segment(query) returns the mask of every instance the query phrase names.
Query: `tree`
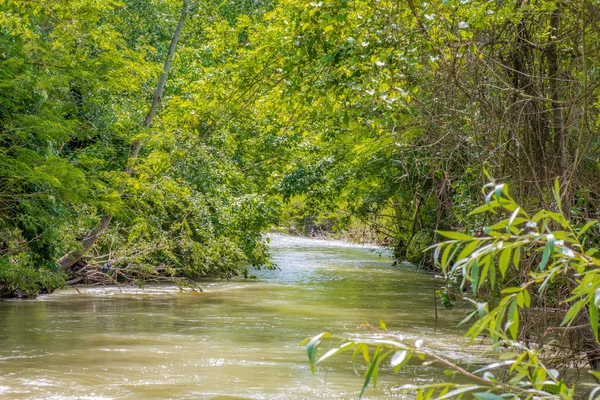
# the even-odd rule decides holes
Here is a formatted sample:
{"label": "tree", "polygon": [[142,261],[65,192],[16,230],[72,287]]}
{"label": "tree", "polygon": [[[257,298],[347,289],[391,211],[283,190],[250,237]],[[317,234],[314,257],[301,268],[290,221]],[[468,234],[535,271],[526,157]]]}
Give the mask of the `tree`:
{"label": "tree", "polygon": [[[153,98],[152,103],[147,114],[143,125],[145,129],[150,129],[161,102],[163,95],[165,86],[177,45],[190,9],[191,5],[189,0],[184,0],[182,6],[180,19],[173,35],[169,49]],[[86,235],[81,242],[81,250],[75,251],[70,251],[61,257],[57,262],[64,270],[68,270],[94,245],[98,238],[108,226],[113,217],[111,214],[106,214],[101,217],[100,221],[90,234]],[[127,172],[130,176],[134,171],[134,164],[139,154],[141,147],[141,142],[139,138],[133,141],[127,168]]]}

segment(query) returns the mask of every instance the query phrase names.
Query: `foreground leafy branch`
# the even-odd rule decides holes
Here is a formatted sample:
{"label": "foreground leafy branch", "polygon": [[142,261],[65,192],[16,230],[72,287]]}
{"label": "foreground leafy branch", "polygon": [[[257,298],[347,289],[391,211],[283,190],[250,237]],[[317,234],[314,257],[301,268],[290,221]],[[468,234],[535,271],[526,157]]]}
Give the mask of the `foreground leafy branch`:
{"label": "foreground leafy branch", "polygon": [[[371,382],[376,385],[380,368],[386,358],[390,357],[389,366],[395,373],[415,357],[427,364],[437,363],[447,368],[445,375],[461,375],[472,382],[468,384],[460,384],[451,382],[431,384],[422,386],[405,385],[400,388],[405,391],[417,391],[417,399],[446,399],[458,397],[468,393],[479,399],[519,399],[523,397],[541,399],[573,399],[574,389],[558,378],[558,371],[546,367],[541,361],[536,352],[517,343],[512,344],[514,351],[502,354],[497,362],[491,363],[472,372],[438,355],[433,351],[424,346],[424,341],[419,339],[412,343],[399,336],[388,334],[367,324],[372,329],[378,332],[377,338],[354,340],[333,335],[329,332],[322,333],[301,343],[306,344],[311,368],[314,374],[316,365],[339,353],[353,351],[352,360],[354,366],[361,357],[367,366],[363,376],[364,380],[359,397],[363,396]],[[338,340],[341,344],[331,349],[317,359],[318,347],[326,340]],[[507,368],[511,379],[500,380],[495,371],[506,373]]]}
{"label": "foreground leafy branch", "polygon": [[[561,210],[560,188],[557,181],[553,191],[557,211],[543,210],[531,216],[511,198],[507,185],[490,183],[484,187],[485,204],[473,211],[471,216],[487,212],[495,216],[505,213],[506,217],[483,229],[483,235],[438,231],[449,240],[433,246],[436,264],[451,281],[459,282],[459,290],[472,290],[474,310],[460,323],[465,323],[475,318],[467,333],[471,341],[483,334],[488,334],[496,349],[500,343],[511,350],[502,352],[497,361],[471,372],[427,349],[421,340],[412,343],[385,332],[385,324],[377,332],[377,337],[364,340],[355,340],[334,336],[326,332],[307,340],[307,351],[313,374],[316,364],[342,352],[353,351],[353,366],[361,354],[367,365],[360,397],[364,394],[370,382],[376,383],[379,370],[384,360],[390,356],[390,367],[395,373],[415,356],[424,361],[437,363],[447,367],[449,375],[462,375],[473,383],[466,385],[451,382],[418,387],[403,387],[417,390],[418,398],[453,398],[468,393],[479,399],[533,398],[538,399],[575,399],[575,386],[568,386],[558,370],[547,367],[542,361],[543,345],[535,349],[518,341],[523,328],[521,321],[525,309],[532,308],[536,313],[535,304],[551,289],[556,293],[566,293],[558,302],[557,312],[563,313],[559,328],[587,329],[592,340],[584,340],[579,351],[586,353],[591,369],[596,369],[598,357],[598,308],[600,304],[600,260],[594,257],[599,249],[586,245],[586,235],[598,222],[592,220],[579,229],[572,226]],[[342,343],[317,359],[317,350],[324,340],[338,340]],[[527,269],[521,259],[537,260],[537,267]],[[483,290],[487,293],[498,293],[489,302],[477,300],[484,297]],[[591,400],[600,389],[599,385],[590,395]],[[598,371],[591,371],[595,378],[600,378]],[[559,291],[556,287],[567,287],[567,291]],[[502,370],[502,378],[493,373]]]}

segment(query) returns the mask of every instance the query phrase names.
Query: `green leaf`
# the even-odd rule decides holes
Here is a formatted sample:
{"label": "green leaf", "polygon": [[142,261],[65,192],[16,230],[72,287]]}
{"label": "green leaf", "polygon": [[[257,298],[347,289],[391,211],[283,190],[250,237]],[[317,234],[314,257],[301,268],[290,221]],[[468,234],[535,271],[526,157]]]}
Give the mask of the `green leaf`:
{"label": "green leaf", "polygon": [[542,219],[547,217],[547,211],[545,210],[540,210],[533,216],[532,221],[533,222],[537,224]]}
{"label": "green leaf", "polygon": [[489,265],[489,274],[490,284],[493,290],[495,287],[497,277],[496,266],[493,259],[492,255],[490,253],[489,260],[490,258]]}
{"label": "green leaf", "polygon": [[511,304],[509,308],[507,318],[509,322],[508,327],[509,332],[513,340],[516,340],[518,332],[519,326],[519,309],[517,305],[516,298]]}
{"label": "green leaf", "polygon": [[526,307],[530,307],[531,303],[531,298],[528,290],[526,289],[524,289],[522,293],[523,293],[524,301],[524,306]]}
{"label": "green leaf", "polygon": [[440,243],[440,244],[432,246],[431,248],[435,248],[433,255],[433,259],[436,266],[440,266],[444,272],[446,272],[444,268],[444,266],[440,265],[439,254],[442,248],[446,243]]}
{"label": "green leaf", "polygon": [[394,352],[394,350],[389,350],[384,353],[378,357],[376,366],[373,374],[372,377],[373,386],[375,387],[377,383],[378,375],[380,368],[380,366],[381,362],[385,360],[390,354]]}
{"label": "green leaf", "polygon": [[570,225],[568,221],[562,213],[548,212],[547,211],[547,215],[552,219],[560,224],[563,228],[568,229],[570,228]]}
{"label": "green leaf", "polygon": [[357,366],[357,359],[359,354],[361,353],[362,347],[361,345],[358,345],[355,349],[352,356],[352,368],[357,375],[361,375],[358,373]]}
{"label": "green leaf", "polygon": [[482,212],[493,211],[493,209],[499,206],[499,203],[496,201],[490,201],[490,202],[478,207],[469,213],[468,216],[471,216],[482,213]]}
{"label": "green leaf", "polygon": [[525,370],[520,370],[517,368],[516,368],[519,372],[519,373],[512,377],[509,381],[510,384],[515,384],[522,380],[523,378],[528,377],[528,372]]}
{"label": "green leaf", "polygon": [[545,279],[540,286],[538,291],[539,293],[543,293],[548,287],[548,286],[555,276],[559,273],[561,269],[560,265],[553,267],[550,272],[550,273],[547,274]]}
{"label": "green leaf", "polygon": [[558,178],[556,178],[554,183],[553,194],[559,210],[562,209],[562,205],[560,191],[560,184]]}
{"label": "green leaf", "polygon": [[522,291],[517,294],[517,305],[520,307],[524,307],[524,296]]}
{"label": "green leaf", "polygon": [[597,220],[593,220],[586,223],[586,224],[579,232],[577,236],[578,238],[585,234],[590,228],[599,223],[598,222]]}
{"label": "green leaf", "polygon": [[444,375],[449,376],[454,376],[456,373],[456,371],[448,369],[449,370],[444,370]]}
{"label": "green leaf", "polygon": [[379,323],[382,330],[385,331],[386,331],[386,326],[385,322],[381,319],[379,319]]}
{"label": "green leaf", "polygon": [[453,245],[456,243],[449,243],[451,244],[447,245],[442,254],[441,263],[441,265],[444,270],[447,268],[448,262],[449,261],[448,258],[453,247]]}
{"label": "green leaf", "polygon": [[541,271],[544,271],[546,267],[550,257],[552,254],[554,249],[555,239],[553,234],[549,234],[545,237],[547,242],[543,252],[542,259],[542,260],[539,267]]}
{"label": "green leaf", "polygon": [[411,358],[413,353],[405,350],[403,351],[394,353],[391,360],[391,365],[393,369],[394,372],[396,372],[406,364]]}
{"label": "green leaf", "polygon": [[501,329],[501,324],[503,319],[506,312],[506,308],[502,307],[498,311],[495,319],[491,320],[490,325],[490,335],[494,343],[497,343],[500,337]]}
{"label": "green leaf", "polygon": [[499,269],[500,271],[503,278],[504,278],[509,264],[511,252],[511,248],[507,248],[502,251],[502,252],[499,258],[499,263],[498,261]]}
{"label": "green leaf", "polygon": [[392,368],[394,368],[403,362],[406,358],[407,354],[408,354],[406,350],[405,350],[394,353],[391,359],[390,364]]}
{"label": "green leaf", "polygon": [[473,311],[462,320],[458,325],[459,326],[469,321],[477,312],[475,311]]}
{"label": "green leaf", "polygon": [[501,196],[506,187],[507,190],[508,186],[505,184],[498,184],[494,189],[494,194],[497,200],[500,200]]}
{"label": "green leaf", "polygon": [[513,264],[516,270],[520,269],[519,268],[520,260],[521,248],[519,247],[517,247],[514,252],[513,255]]}
{"label": "green leaf", "polygon": [[311,371],[315,375],[316,354],[317,354],[318,347],[323,339],[331,338],[331,332],[324,332],[312,338],[309,342],[307,346],[307,351],[310,363]]}
{"label": "green leaf", "polygon": [[501,199],[500,202],[501,207],[508,211],[513,211],[520,207],[513,201],[511,200]]}
{"label": "green leaf", "polygon": [[483,318],[487,308],[487,303],[485,302],[481,302],[483,303],[477,303],[477,312],[479,315],[479,319]]}
{"label": "green leaf", "polygon": [[353,342],[349,342],[344,344],[337,348],[331,349],[328,351],[322,356],[319,359],[315,364],[318,364],[334,355],[338,354],[345,351],[355,347],[357,343]]}
{"label": "green leaf", "polygon": [[489,263],[490,256],[483,258],[480,270],[480,274],[479,282],[477,288],[477,289],[481,288],[481,287],[485,281],[485,279],[488,275],[489,268],[490,262]]}
{"label": "green leaf", "polygon": [[590,325],[592,328],[592,332],[594,332],[594,338],[596,338],[596,343],[598,340],[598,307],[592,302],[591,301],[588,307],[588,308],[590,312]]}
{"label": "green leaf", "polygon": [[565,316],[565,317],[560,325],[564,325],[571,322],[580,311],[583,306],[585,305],[585,300],[580,300],[572,305]]}
{"label": "green leaf", "polygon": [[507,352],[500,354],[499,359],[501,360],[505,360],[514,359],[518,354],[514,352]]}
{"label": "green leaf", "polygon": [[590,301],[588,307],[589,311],[590,325],[594,334],[594,336],[597,343],[599,341],[598,336],[598,307],[595,303],[594,297],[597,297],[597,290],[595,294],[590,295]]}
{"label": "green leaf", "polygon": [[484,185],[484,188],[495,186],[495,184],[494,180],[491,175],[484,166],[482,169],[482,170],[488,181],[489,182]]}
{"label": "green leaf", "polygon": [[480,276],[479,275],[479,265],[477,259],[475,259],[471,270],[471,285],[473,293],[476,293]]}
{"label": "green leaf", "polygon": [[377,367],[378,369],[378,361],[381,349],[379,346],[375,351],[373,358],[373,360],[369,365],[365,373],[365,376],[363,386],[359,396],[359,398],[362,398],[376,369]]}
{"label": "green leaf", "polygon": [[508,360],[493,363],[485,366],[473,372],[475,374],[476,374],[493,369],[510,365],[514,364],[515,361],[512,359]]}
{"label": "green leaf", "polygon": [[504,294],[509,294],[521,292],[522,288],[520,287],[509,287],[501,290],[501,293]]}
{"label": "green leaf", "polygon": [[367,345],[364,344],[360,347],[362,347],[363,359],[364,357],[365,362],[369,363],[371,362],[369,353],[369,349]]}
{"label": "green leaf", "polygon": [[444,237],[454,240],[466,241],[470,241],[474,239],[472,236],[458,232],[448,231],[440,231],[436,230],[435,232]]}
{"label": "green leaf", "polygon": [[457,261],[465,258],[469,256],[477,247],[481,242],[482,241],[474,240],[470,242],[462,249],[457,258]]}
{"label": "green leaf", "polygon": [[506,229],[507,232],[510,232],[510,227],[512,224],[517,225],[522,223],[528,221],[526,218],[522,217],[515,217],[512,221],[508,219],[503,220],[497,223],[490,227],[490,229],[495,230]]}
{"label": "green leaf", "polygon": [[509,220],[508,224],[506,228],[506,232],[509,233],[510,233],[510,228],[515,220],[520,211],[520,208],[517,208],[512,214]]}

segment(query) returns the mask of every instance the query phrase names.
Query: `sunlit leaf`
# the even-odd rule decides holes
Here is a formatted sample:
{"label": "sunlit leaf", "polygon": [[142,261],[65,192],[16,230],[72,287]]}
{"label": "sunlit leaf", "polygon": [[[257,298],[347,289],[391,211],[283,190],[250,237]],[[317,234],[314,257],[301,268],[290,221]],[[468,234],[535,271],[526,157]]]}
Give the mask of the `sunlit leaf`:
{"label": "sunlit leaf", "polygon": [[375,351],[374,355],[373,356],[373,360],[369,365],[366,371],[365,370],[364,381],[363,386],[359,396],[359,398],[363,398],[362,397],[366,391],[373,375],[375,371],[378,366],[378,361],[380,354],[381,348],[378,347]]}
{"label": "sunlit leaf", "polygon": [[355,347],[357,345],[353,342],[347,342],[339,347],[331,349],[328,351],[322,356],[319,359],[315,364],[318,364],[334,355],[338,354],[347,350],[349,350]]}
{"label": "sunlit leaf", "polygon": [[381,318],[379,321],[380,326],[383,331],[386,331],[387,329],[387,327],[385,323]]}
{"label": "sunlit leaf", "polygon": [[390,363],[392,368],[396,369],[396,366],[401,365],[406,358],[408,354],[406,350],[401,351],[397,352],[392,356]]}
{"label": "sunlit leaf", "polygon": [[469,241],[474,239],[472,236],[458,232],[446,231],[436,231],[436,233],[440,234],[440,235],[450,239],[464,241]]}
{"label": "sunlit leaf", "polygon": [[593,226],[598,224],[598,220],[592,220],[590,221],[584,225],[584,227],[579,231],[577,236],[578,238],[584,235],[587,231],[593,227]]}
{"label": "sunlit leaf", "polygon": [[312,373],[315,374],[315,370],[316,358],[317,351],[320,344],[323,339],[331,338],[331,332],[324,332],[314,337],[308,342],[307,349],[308,356],[310,363]]}
{"label": "sunlit leaf", "polygon": [[502,277],[504,278],[506,274],[510,260],[511,252],[513,251],[509,248],[505,248],[501,253],[498,263],[499,269]]}

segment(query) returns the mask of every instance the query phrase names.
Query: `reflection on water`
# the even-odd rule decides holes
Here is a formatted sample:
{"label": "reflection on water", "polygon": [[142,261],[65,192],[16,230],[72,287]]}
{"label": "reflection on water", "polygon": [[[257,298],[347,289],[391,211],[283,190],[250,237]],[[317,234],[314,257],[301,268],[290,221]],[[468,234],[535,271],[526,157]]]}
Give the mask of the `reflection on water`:
{"label": "reflection on water", "polygon": [[[437,332],[434,336],[433,289],[430,277],[405,268],[392,267],[388,253],[338,242],[274,236],[272,240],[272,252],[279,269],[274,271],[256,271],[257,280],[206,282],[204,293],[179,293],[175,287],[158,286],[144,289],[80,288],[81,294],[71,288],[33,301],[0,301],[0,398],[15,399],[207,399],[225,399],[356,398],[362,380],[351,371],[349,356],[323,364],[315,378],[311,375],[304,350],[297,343],[324,330],[350,335],[367,333],[360,326],[364,319],[376,323],[380,318],[386,321],[389,328],[400,331],[407,337],[425,337],[427,345],[439,349],[454,360],[468,360],[471,356],[463,351],[464,341],[455,326],[462,316],[461,312],[442,312]],[[417,384],[441,379],[439,370],[413,363],[400,374],[382,371],[377,389],[368,391],[369,398],[401,397],[394,388],[407,383]]]}

